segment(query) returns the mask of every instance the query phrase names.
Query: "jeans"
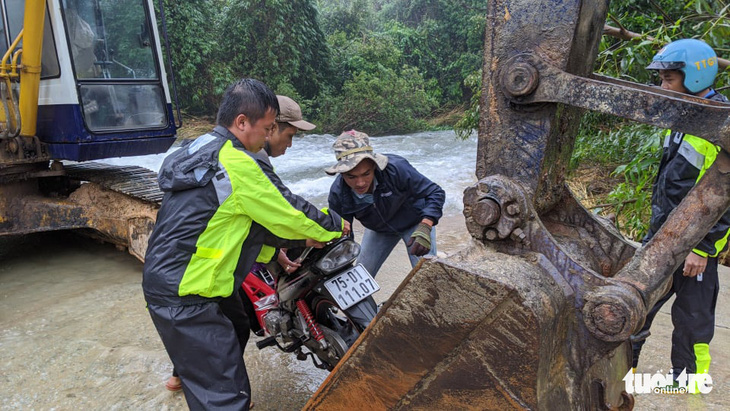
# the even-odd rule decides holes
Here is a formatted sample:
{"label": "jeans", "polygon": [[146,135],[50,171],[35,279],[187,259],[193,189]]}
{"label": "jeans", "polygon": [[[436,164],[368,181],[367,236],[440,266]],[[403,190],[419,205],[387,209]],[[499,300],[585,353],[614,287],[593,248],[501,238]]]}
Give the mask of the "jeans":
{"label": "jeans", "polygon": [[[418,226],[418,224],[398,234],[377,232],[367,229],[365,231],[361,243],[361,251],[357,263],[363,265],[374,278],[380,268],[400,239],[406,244],[413,233]],[[430,235],[431,239],[431,248],[428,255],[436,255],[436,238],[435,227],[432,227]],[[408,256],[413,267],[418,263],[420,257],[412,255],[407,247]]]}

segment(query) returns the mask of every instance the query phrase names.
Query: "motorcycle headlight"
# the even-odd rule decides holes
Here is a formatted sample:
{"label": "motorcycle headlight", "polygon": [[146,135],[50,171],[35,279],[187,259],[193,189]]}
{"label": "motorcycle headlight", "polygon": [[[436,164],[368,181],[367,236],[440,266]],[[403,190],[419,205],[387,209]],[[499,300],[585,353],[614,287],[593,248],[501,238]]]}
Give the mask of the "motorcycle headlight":
{"label": "motorcycle headlight", "polygon": [[360,245],[353,241],[347,240],[336,245],[323,256],[314,266],[326,274],[330,274],[352,263],[356,259],[360,252]]}

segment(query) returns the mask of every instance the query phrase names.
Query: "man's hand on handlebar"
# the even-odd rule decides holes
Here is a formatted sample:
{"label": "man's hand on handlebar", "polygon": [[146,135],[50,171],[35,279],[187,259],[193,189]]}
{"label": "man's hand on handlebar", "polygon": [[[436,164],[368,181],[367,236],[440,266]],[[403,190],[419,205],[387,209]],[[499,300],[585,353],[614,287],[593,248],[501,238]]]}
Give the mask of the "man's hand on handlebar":
{"label": "man's hand on handlebar", "polygon": [[[311,239],[306,239],[306,246],[316,248],[322,248],[328,244]],[[351,225],[348,221],[343,219],[342,237],[348,237],[351,233]]]}
{"label": "man's hand on handlebar", "polygon": [[317,249],[322,248],[327,245],[325,244],[327,243],[317,241],[313,239],[306,239],[306,246],[308,247],[319,248]]}
{"label": "man's hand on handlebar", "polygon": [[342,236],[345,237],[349,236],[351,232],[351,225],[348,221],[343,219],[343,232]]}
{"label": "man's hand on handlebar", "polygon": [[301,265],[300,263],[290,260],[287,255],[285,249],[281,249],[277,257],[277,260],[286,273],[291,273],[297,270]]}

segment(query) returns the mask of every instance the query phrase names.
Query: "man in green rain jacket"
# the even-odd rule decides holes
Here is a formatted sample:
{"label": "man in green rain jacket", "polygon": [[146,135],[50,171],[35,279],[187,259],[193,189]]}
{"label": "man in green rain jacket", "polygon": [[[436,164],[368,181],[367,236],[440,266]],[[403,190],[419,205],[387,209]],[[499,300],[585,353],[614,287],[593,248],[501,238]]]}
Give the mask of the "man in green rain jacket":
{"label": "man in green rain jacket", "polygon": [[181,379],[186,399],[191,410],[230,409],[249,409],[250,387],[236,332],[232,323],[222,312],[218,303],[239,287],[256,259],[265,260],[273,258],[273,249],[262,245],[291,247],[309,245],[319,246],[348,232],[350,227],[337,214],[323,212],[288,190],[271,168],[261,166],[255,154],[263,148],[266,137],[272,132],[279,109],[276,96],[267,86],[257,80],[243,79],[230,86],[223,98],[214,130],[168,156],[163,163],[159,175],[159,185],[165,193],[149,243],[143,273],[143,290],[152,320]]}

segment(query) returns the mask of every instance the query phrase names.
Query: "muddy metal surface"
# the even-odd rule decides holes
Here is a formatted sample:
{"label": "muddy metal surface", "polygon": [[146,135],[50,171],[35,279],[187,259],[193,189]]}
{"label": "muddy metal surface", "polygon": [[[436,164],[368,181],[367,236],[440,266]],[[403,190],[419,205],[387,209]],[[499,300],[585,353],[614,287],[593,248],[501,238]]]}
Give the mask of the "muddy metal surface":
{"label": "muddy metal surface", "polygon": [[[162,385],[172,369],[145,308],[140,286],[142,265],[133,257],[110,246],[66,234],[57,233],[30,237],[19,243],[0,241],[0,409],[111,410],[131,409],[162,410],[186,410],[183,394],[167,392]],[[300,409],[328,374],[305,362],[301,362],[274,349],[256,350],[253,336],[245,355],[257,410]],[[660,410],[672,407],[679,410],[730,409],[727,393],[730,388],[730,309],[727,305],[727,293],[721,290],[716,333],[712,346],[714,390],[708,395],[670,395],[648,394],[637,396],[636,409]],[[638,371],[651,373],[667,369],[670,344],[671,322],[667,306],[657,318]],[[410,269],[400,245],[377,278],[383,289],[375,297],[382,302],[393,291]],[[448,253],[458,250],[468,239],[461,219],[457,217],[440,222],[439,250]],[[727,269],[721,271],[721,284],[730,284],[730,275]]]}

